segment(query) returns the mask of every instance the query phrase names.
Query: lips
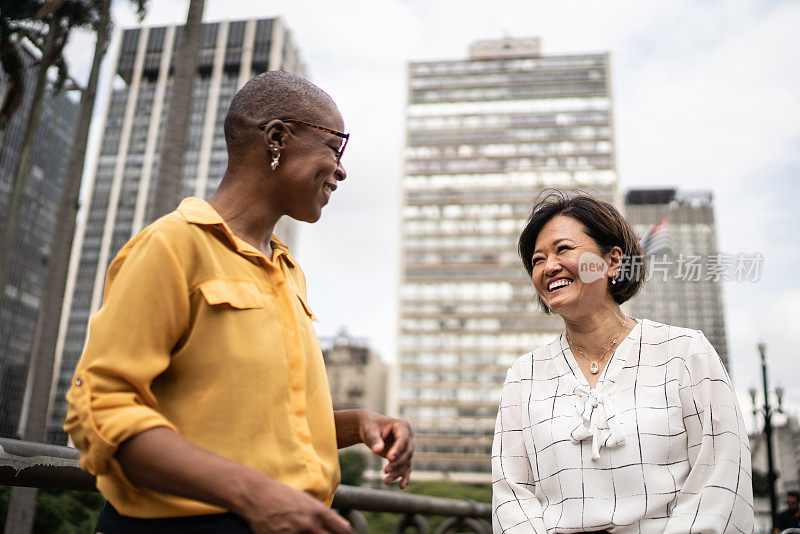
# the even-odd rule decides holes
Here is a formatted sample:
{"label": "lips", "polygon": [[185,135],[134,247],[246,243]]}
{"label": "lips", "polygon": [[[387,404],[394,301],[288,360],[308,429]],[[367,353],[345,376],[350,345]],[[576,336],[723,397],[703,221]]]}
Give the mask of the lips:
{"label": "lips", "polygon": [[324,191],[329,195],[338,188],[335,182],[325,181],[322,186]]}
{"label": "lips", "polygon": [[553,292],[572,284],[574,280],[567,278],[559,278],[550,281],[547,286],[548,292]]}

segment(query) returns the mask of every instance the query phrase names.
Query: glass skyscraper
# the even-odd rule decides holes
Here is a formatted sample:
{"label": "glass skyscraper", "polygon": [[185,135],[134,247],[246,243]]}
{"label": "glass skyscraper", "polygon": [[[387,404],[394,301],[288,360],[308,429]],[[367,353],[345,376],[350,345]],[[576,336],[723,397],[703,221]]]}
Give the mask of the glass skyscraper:
{"label": "glass skyscraper", "polygon": [[712,193],[708,191],[686,191],[669,188],[665,189],[632,189],[626,192],[624,209],[626,217],[640,236],[645,236],[660,220],[670,247],[668,252],[656,254],[646,259],[649,266],[648,279],[639,294],[627,304],[627,312],[631,315],[678,326],[702,330],[727,367],[727,345],[721,283],[736,276],[737,263],[746,270],[742,275],[753,276],[758,258],[720,254],[717,245]]}
{"label": "glass skyscraper", "polygon": [[516,358],[550,341],[563,327],[560,320],[536,312],[535,292],[517,256],[517,240],[537,193],[546,188],[579,188],[616,203],[617,180],[615,166],[609,57],[608,53],[541,54],[538,38],[483,41],[473,44],[468,59],[412,62],[409,66],[407,129],[403,191],[398,361],[400,373],[396,402],[399,414],[410,421],[415,433],[415,479],[448,477],[455,480],[488,482],[492,436],[505,373]]}
{"label": "glass skyscraper", "polygon": [[[85,341],[89,317],[101,304],[105,273],[110,262],[124,244],[148,223],[146,216],[159,163],[159,148],[162,144],[167,103],[171,92],[171,72],[183,26],[172,25],[160,27],[137,27],[124,30],[118,55],[114,64],[116,76],[106,112],[98,159],[88,189],[88,203],[76,231],[59,336],[55,377],[48,428],[48,442],[66,443],[66,435],[61,428],[66,408],[64,397]],[[225,171],[227,160],[223,123],[232,97],[240,87],[255,75],[266,70],[285,70],[305,76],[305,67],[282,18],[256,20],[227,21],[202,24],[200,53],[195,80],[182,178],[182,196],[208,197],[215,191]],[[293,242],[294,227],[282,220],[275,233],[291,247]]]}
{"label": "glass skyscraper", "polygon": [[[13,254],[5,287],[1,289],[3,298],[0,313],[0,436],[12,437],[17,435],[26,387],[26,379],[43,288],[46,277],[51,245],[56,224],[56,216],[73,143],[79,108],[76,96],[62,92],[55,94],[49,88],[43,97],[41,117],[33,141],[32,165],[25,184],[13,244]],[[23,139],[31,107],[33,90],[38,71],[31,56],[22,52],[25,92],[22,103],[4,129],[0,146],[0,227],[7,224],[6,217],[15,174],[20,158]],[[0,73],[0,94],[4,94],[6,87],[6,77]]]}

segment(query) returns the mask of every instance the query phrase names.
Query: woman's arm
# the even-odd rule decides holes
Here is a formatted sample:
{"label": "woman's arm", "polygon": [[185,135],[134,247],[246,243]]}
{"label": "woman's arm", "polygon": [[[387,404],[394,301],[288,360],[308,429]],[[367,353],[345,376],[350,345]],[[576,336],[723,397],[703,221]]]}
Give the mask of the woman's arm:
{"label": "woman's arm", "polygon": [[492,503],[492,519],[494,531],[506,533],[546,534],[546,530],[542,517],[542,506],[534,494],[534,479],[523,437],[523,420],[522,415],[526,410],[520,392],[520,380],[513,367],[508,372],[504,386],[497,419],[492,451],[492,481],[493,494]]}
{"label": "woman's arm", "polygon": [[232,511],[246,520],[255,533],[290,532],[334,532],[344,534],[351,532],[348,523],[313,497],[276,481],[242,464],[212,453],[194,444],[169,428],[159,427],[142,432],[120,444],[116,458],[129,480],[138,487],[182,496],[216,505]]}
{"label": "woman's arm", "polygon": [[681,382],[680,395],[687,438],[690,471],[677,499],[664,533],[729,533],[752,532],[754,524],[750,452],[747,434],[740,409],[728,375],[718,355],[703,334],[699,332],[690,345]]}

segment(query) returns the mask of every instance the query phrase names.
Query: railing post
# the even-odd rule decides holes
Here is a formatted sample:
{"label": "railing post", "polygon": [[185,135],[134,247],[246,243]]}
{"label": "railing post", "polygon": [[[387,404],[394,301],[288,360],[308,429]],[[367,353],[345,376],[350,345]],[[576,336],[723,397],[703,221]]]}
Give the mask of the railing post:
{"label": "railing post", "polygon": [[465,529],[469,529],[476,534],[492,534],[491,527],[486,523],[478,519],[463,517],[452,517],[444,521],[436,530],[434,534],[454,534],[464,532]]}
{"label": "railing post", "polygon": [[348,510],[343,510],[339,513],[348,520],[351,525],[352,529],[355,534],[369,534],[369,528],[368,523],[363,515],[357,510],[352,509]]}
{"label": "railing post", "polygon": [[427,522],[423,516],[419,514],[412,514],[411,513],[400,516],[394,524],[393,529],[393,534],[403,534],[406,528],[411,527],[415,528],[419,534],[430,534],[430,528]]}

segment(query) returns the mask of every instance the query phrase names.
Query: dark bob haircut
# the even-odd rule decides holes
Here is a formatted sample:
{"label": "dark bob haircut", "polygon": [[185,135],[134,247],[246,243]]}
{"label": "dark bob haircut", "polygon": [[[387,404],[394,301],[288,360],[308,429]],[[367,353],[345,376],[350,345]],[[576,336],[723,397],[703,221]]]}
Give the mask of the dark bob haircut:
{"label": "dark bob haircut", "polygon": [[[622,260],[615,284],[609,284],[609,292],[617,304],[621,304],[630,299],[638,292],[645,278],[646,268],[640,243],[636,233],[628,222],[614,206],[585,193],[554,190],[544,190],[536,200],[525,227],[520,236],[518,246],[519,254],[528,275],[532,276],[532,259],[538,234],[549,221],[559,215],[573,218],[582,224],[585,232],[597,245],[603,255],[611,251],[617,245],[622,251]],[[540,297],[539,302],[545,312],[551,313]]]}

